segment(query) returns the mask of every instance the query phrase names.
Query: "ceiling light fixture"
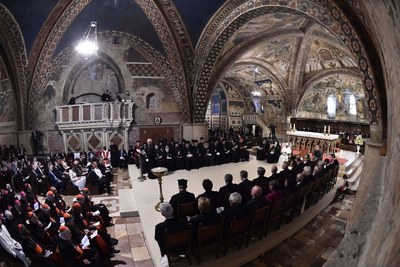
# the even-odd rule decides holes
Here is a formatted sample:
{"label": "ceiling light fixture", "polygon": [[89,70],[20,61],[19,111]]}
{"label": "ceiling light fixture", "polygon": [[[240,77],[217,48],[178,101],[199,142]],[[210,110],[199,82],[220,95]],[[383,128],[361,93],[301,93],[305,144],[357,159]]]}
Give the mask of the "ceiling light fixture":
{"label": "ceiling light fixture", "polygon": [[86,59],[92,56],[96,56],[99,49],[97,42],[97,23],[96,21],[92,21],[87,29],[84,34],[82,38],[78,44],[75,48],[79,55],[80,55]]}

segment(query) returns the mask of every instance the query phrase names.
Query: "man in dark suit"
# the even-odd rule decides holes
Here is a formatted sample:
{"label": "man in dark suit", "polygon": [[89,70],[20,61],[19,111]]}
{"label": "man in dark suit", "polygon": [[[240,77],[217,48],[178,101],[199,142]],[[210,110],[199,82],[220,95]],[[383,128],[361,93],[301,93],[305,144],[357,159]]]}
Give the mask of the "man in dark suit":
{"label": "man in dark suit", "polygon": [[300,173],[298,174],[297,174],[296,178],[296,182],[297,182],[295,186],[295,191],[297,191],[303,187],[307,185],[306,184],[304,181],[304,174]]}
{"label": "man in dark suit", "polygon": [[261,186],[261,185],[266,183],[268,182],[268,178],[265,176],[264,176],[266,171],[265,168],[261,167],[258,167],[257,171],[258,177],[253,180],[253,183],[256,185]]}
{"label": "man in dark suit", "polygon": [[278,170],[277,166],[275,165],[274,164],[271,168],[271,175],[268,179],[268,183],[269,182],[273,180],[279,180],[280,176],[277,172]]}
{"label": "man in dark suit", "polygon": [[238,189],[238,185],[233,183],[233,178],[232,174],[229,174],[229,173],[224,176],[225,184],[225,186],[223,186],[219,189],[219,193],[223,194],[221,195],[226,195],[229,197],[230,194],[234,192],[238,192],[239,188]]}
{"label": "man in dark suit", "polygon": [[169,202],[172,206],[174,210],[174,217],[178,216],[177,215],[178,205],[188,203],[197,201],[196,200],[195,195],[192,193],[186,191],[187,185],[187,180],[185,179],[179,179],[178,182],[179,189],[179,193],[176,194],[172,196]]}
{"label": "man in dark suit", "polygon": [[302,160],[298,155],[296,158],[296,160],[297,164],[295,168],[292,169],[293,172],[297,174],[300,173],[304,172],[303,171],[304,166],[305,166],[303,161]]}
{"label": "man in dark suit", "polygon": [[248,172],[244,170],[243,170],[241,171],[240,172],[240,177],[241,181],[238,185],[239,189],[239,193],[242,195],[242,199],[243,203],[251,199],[251,187],[253,186],[253,182],[248,179]]}
{"label": "man in dark suit", "polygon": [[304,182],[307,185],[311,183],[315,180],[315,178],[312,174],[311,168],[310,166],[306,166],[303,168]]}
{"label": "man in dark suit", "polygon": [[[186,221],[179,219],[173,217],[174,210],[171,204],[166,202],[160,203],[160,208],[161,214],[165,217],[165,221],[160,223],[155,226],[155,239],[158,243],[160,250],[162,256],[164,256],[166,249],[164,239],[164,233],[166,229],[168,233],[174,233],[178,232],[187,228],[187,224]],[[185,248],[175,248],[173,252],[179,254],[184,254]]]}
{"label": "man in dark suit", "polygon": [[321,161],[323,157],[323,155],[321,151],[319,146],[317,145],[315,145],[315,150],[313,152],[313,156],[319,161]]}
{"label": "man in dark suit", "polygon": [[245,203],[245,211],[248,215],[251,211],[257,210],[264,207],[267,204],[264,197],[262,195],[262,189],[260,186],[256,185],[252,187],[251,192],[252,199],[251,199]]}
{"label": "man in dark suit", "polygon": [[240,177],[241,181],[238,185],[240,190],[243,190],[248,188],[252,186],[253,186],[253,182],[248,179],[248,172],[246,170],[242,170],[241,172],[240,170]]}
{"label": "man in dark suit", "polygon": [[209,179],[204,179],[202,183],[203,189],[204,187],[205,192],[197,196],[197,200],[198,199],[201,197],[206,197],[210,199],[216,198],[222,195],[217,191],[212,191],[213,185],[212,181]]}
{"label": "man in dark suit", "polygon": [[244,211],[242,203],[242,198],[240,194],[236,192],[234,192],[230,194],[229,198],[230,208],[226,209],[222,214],[224,217],[224,221],[223,236],[225,237],[228,235],[230,226],[233,219],[236,218],[240,219],[241,218],[245,215],[243,211]]}

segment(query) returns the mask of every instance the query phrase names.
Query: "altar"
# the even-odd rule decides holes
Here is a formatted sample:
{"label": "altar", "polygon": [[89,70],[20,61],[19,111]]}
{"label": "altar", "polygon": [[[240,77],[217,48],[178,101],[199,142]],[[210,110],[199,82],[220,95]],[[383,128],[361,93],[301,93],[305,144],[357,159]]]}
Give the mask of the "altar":
{"label": "altar", "polygon": [[326,134],[313,132],[301,131],[287,131],[288,138],[288,142],[292,144],[292,148],[297,150],[302,151],[306,150],[308,153],[313,152],[315,145],[319,145],[320,149],[323,153],[329,154],[335,151],[337,141],[340,136],[333,134]]}

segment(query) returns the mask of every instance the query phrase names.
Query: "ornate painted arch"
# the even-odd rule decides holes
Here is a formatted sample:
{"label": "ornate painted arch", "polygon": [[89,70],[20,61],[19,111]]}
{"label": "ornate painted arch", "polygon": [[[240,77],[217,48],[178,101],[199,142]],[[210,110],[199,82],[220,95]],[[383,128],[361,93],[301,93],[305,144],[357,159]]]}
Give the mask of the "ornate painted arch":
{"label": "ornate painted arch", "polygon": [[[335,35],[348,47],[357,59],[360,69],[363,74],[363,82],[366,95],[368,101],[370,125],[380,125],[382,121],[380,110],[384,104],[377,101],[379,96],[372,73],[373,69],[371,67],[362,43],[356,31],[333,0],[327,0],[311,1],[303,0],[281,1],[268,1],[257,0],[253,1],[232,1],[221,10],[208,25],[207,28],[202,36],[196,53],[199,53],[195,60],[194,65],[199,67],[193,70],[192,75],[194,82],[195,101],[194,118],[195,122],[202,122],[204,119],[206,97],[208,92],[212,89],[214,81],[210,80],[215,69],[215,65],[226,42],[233,34],[237,29],[253,18],[270,13],[291,13],[304,15],[316,21],[332,32]],[[383,95],[381,98],[385,99],[385,91],[378,92]],[[204,55],[203,60],[199,54]],[[387,125],[384,121],[383,125]]]}
{"label": "ornate painted arch", "polygon": [[[60,1],[52,11],[38,35],[30,56],[30,80],[29,90],[27,93],[28,97],[27,110],[28,117],[26,119],[27,124],[32,123],[31,115],[38,97],[48,81],[51,72],[52,60],[57,45],[65,31],[79,14],[92,0],[69,0],[67,1]],[[165,17],[167,13],[163,13],[160,8],[154,1],[140,0],[135,0],[137,4],[141,7],[155,28],[167,54],[167,59],[172,70],[167,78],[173,81],[174,86],[172,86],[179,96],[177,103],[179,108],[182,112],[185,121],[190,122],[190,95],[188,91],[189,86],[182,66],[183,62],[182,57],[179,53],[179,48],[176,43],[176,39]],[[185,51],[182,52],[185,56],[190,54],[190,48],[185,46]],[[179,28],[177,20],[174,20],[174,27]],[[189,38],[186,33],[178,38],[184,37]],[[169,13],[174,12],[169,9]]]}
{"label": "ornate painted arch", "polygon": [[9,61],[9,66],[11,73],[9,73],[11,82],[14,86],[14,91],[16,99],[18,116],[17,117],[17,126],[19,129],[23,129],[25,124],[25,112],[24,114],[26,99],[26,75],[27,57],[25,45],[22,33],[15,19],[6,7],[0,3],[0,43],[5,45],[1,49],[3,49],[2,56]]}

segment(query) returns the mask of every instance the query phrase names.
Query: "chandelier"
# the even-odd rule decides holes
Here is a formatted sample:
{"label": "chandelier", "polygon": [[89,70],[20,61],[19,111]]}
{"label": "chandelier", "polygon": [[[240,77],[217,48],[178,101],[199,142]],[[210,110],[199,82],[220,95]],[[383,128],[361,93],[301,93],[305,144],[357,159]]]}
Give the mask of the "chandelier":
{"label": "chandelier", "polygon": [[96,21],[92,21],[87,29],[84,34],[82,38],[79,42],[77,46],[75,48],[78,54],[85,58],[86,59],[92,56],[96,56],[99,49],[97,42],[97,23]]}

